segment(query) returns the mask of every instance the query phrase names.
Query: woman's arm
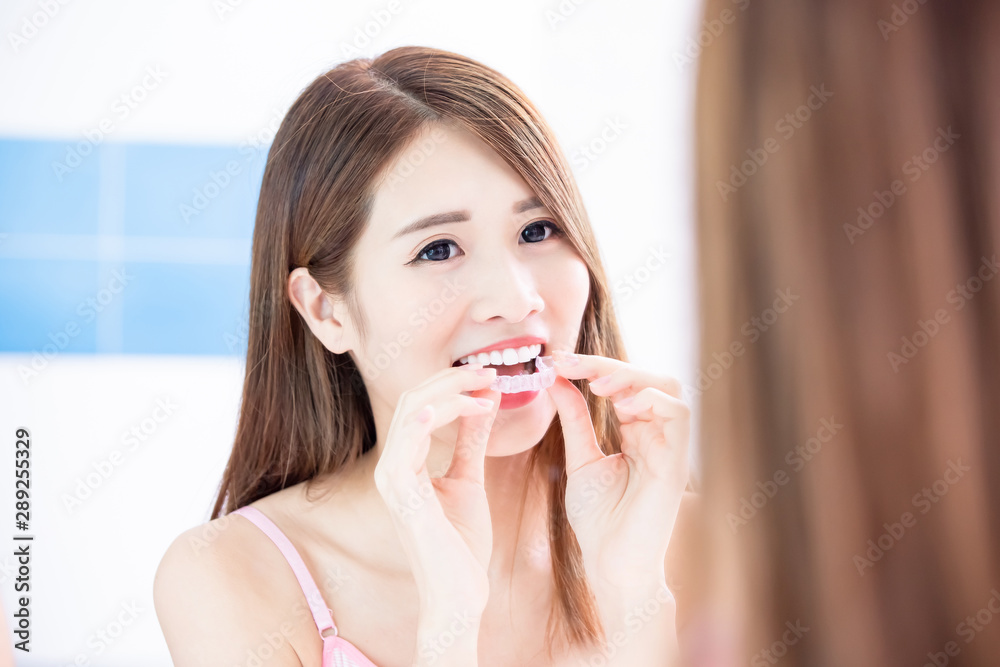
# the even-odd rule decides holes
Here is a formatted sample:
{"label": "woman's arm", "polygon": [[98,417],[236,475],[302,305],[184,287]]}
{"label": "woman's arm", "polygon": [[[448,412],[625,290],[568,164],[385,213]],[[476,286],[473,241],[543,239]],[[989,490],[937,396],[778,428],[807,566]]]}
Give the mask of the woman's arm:
{"label": "woman's arm", "polygon": [[664,578],[657,581],[655,574],[651,575],[648,586],[637,586],[634,590],[603,589],[598,584],[594,590],[607,635],[608,644],[601,653],[601,658],[594,661],[611,667],[650,664],[651,656],[671,656],[675,663],[684,652],[684,626],[696,615],[703,600],[703,554],[702,550],[703,528],[699,495],[689,491],[684,493],[664,564]]}
{"label": "woman's arm", "polygon": [[154,578],[154,607],[175,667],[214,667],[227,664],[246,664],[255,655],[260,661],[263,654],[268,665],[279,667],[302,667],[302,663],[291,644],[290,635],[300,626],[292,613],[285,616],[274,613],[258,601],[250,574],[227,554],[223,535],[211,542],[200,539],[201,527],[188,530],[173,541],[160,562]]}
{"label": "woman's arm", "polygon": [[640,665],[675,666],[680,664],[676,628],[676,603],[663,577],[651,572],[649,578],[627,588],[617,586],[604,588],[599,584],[592,586],[601,614],[601,619],[605,629],[607,642],[598,652],[600,656],[589,656],[587,664],[602,664],[608,667],[631,667]]}

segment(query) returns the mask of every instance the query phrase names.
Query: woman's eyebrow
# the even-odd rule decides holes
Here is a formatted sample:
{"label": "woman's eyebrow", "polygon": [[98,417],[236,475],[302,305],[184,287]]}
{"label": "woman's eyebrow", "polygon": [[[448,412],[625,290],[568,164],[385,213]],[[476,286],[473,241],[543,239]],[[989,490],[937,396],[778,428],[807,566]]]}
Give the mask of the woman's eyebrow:
{"label": "woman's eyebrow", "polygon": [[537,196],[534,196],[516,203],[512,206],[512,213],[519,214],[531,210],[545,207]]}
{"label": "woman's eyebrow", "polygon": [[[469,210],[461,210],[435,214],[421,218],[405,226],[394,234],[393,240],[400,237],[431,227],[443,224],[468,221],[472,218]],[[538,196],[534,196],[515,203],[512,207],[512,213],[517,214],[544,207]]]}

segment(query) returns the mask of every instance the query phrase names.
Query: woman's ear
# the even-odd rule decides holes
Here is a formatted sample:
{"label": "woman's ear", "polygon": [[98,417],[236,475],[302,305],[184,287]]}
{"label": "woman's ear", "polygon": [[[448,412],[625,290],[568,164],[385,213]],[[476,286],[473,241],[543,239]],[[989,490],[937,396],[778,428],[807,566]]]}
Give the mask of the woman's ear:
{"label": "woman's ear", "polygon": [[353,348],[353,324],[342,301],[326,293],[305,267],[298,267],[289,274],[287,285],[288,295],[293,305],[303,318],[310,330],[329,351],[339,354]]}

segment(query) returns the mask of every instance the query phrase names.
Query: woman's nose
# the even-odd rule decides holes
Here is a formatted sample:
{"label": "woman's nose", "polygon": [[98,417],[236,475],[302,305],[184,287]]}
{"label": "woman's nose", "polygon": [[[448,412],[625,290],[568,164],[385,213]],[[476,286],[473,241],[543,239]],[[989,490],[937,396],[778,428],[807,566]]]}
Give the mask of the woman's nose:
{"label": "woman's nose", "polygon": [[529,265],[510,256],[494,255],[488,266],[481,265],[475,269],[476,275],[471,313],[473,319],[478,322],[485,322],[498,317],[511,322],[520,322],[531,314],[541,312],[544,308],[545,304],[538,290],[538,282]]}

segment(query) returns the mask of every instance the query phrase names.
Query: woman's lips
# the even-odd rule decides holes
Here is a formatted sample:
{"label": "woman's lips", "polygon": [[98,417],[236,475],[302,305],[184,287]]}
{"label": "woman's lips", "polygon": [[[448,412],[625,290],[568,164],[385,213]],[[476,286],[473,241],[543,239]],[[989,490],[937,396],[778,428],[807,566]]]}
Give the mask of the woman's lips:
{"label": "woman's lips", "polygon": [[530,391],[511,394],[502,394],[499,409],[504,410],[522,407],[532,402],[541,392],[539,391]]}

